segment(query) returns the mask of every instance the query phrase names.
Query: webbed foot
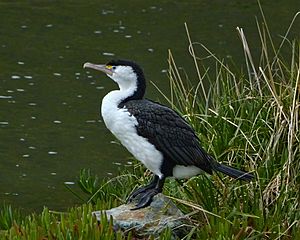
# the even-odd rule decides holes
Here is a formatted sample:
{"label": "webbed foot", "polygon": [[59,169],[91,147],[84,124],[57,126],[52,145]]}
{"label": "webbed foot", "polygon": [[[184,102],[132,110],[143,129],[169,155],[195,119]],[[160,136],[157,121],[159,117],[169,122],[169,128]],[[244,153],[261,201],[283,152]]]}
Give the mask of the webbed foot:
{"label": "webbed foot", "polygon": [[135,207],[130,210],[135,210],[139,209],[144,208],[150,205],[152,201],[154,196],[161,192],[161,190],[156,188],[152,188],[154,189],[149,189],[145,192],[141,193],[139,198],[138,202]]}
{"label": "webbed foot", "polygon": [[159,179],[159,177],[155,175],[152,181],[147,185],[137,189],[131,193],[127,200],[127,204],[128,202],[132,202],[136,199],[137,199],[137,203],[135,208],[134,208],[130,210],[135,210],[140,209],[146,207],[150,205],[152,201],[154,196],[162,191],[165,178]]}

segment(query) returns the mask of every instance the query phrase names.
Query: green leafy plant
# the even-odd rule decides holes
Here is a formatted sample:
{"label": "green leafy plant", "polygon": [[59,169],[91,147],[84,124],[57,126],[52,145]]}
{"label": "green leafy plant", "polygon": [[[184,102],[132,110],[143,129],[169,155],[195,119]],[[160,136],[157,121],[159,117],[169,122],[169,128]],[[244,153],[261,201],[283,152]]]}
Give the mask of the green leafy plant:
{"label": "green leafy plant", "polygon": [[0,208],[0,230],[6,230],[10,229],[13,225],[15,223],[20,223],[22,218],[22,216],[20,210],[11,208],[11,205],[3,204]]}

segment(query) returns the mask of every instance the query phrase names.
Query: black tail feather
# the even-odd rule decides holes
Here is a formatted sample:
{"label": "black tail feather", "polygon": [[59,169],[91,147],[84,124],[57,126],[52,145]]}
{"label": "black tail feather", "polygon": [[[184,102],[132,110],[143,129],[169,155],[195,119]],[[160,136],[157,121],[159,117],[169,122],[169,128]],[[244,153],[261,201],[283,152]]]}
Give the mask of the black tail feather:
{"label": "black tail feather", "polygon": [[214,167],[214,170],[217,171],[221,172],[227,175],[236,179],[247,181],[251,181],[254,177],[254,175],[250,173],[242,171],[226,165],[217,163]]}

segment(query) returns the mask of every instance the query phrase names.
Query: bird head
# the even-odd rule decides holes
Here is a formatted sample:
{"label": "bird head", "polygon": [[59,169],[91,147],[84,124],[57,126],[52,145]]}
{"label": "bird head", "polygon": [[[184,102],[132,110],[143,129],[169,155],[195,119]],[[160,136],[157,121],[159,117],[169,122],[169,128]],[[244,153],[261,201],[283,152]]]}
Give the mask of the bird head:
{"label": "bird head", "polygon": [[97,70],[103,72],[115,82],[117,83],[121,91],[129,89],[139,89],[144,95],[146,85],[144,75],[142,70],[139,65],[131,61],[123,60],[113,60],[105,64],[98,64],[88,63],[90,62],[85,63],[83,67],[85,68],[89,68]]}

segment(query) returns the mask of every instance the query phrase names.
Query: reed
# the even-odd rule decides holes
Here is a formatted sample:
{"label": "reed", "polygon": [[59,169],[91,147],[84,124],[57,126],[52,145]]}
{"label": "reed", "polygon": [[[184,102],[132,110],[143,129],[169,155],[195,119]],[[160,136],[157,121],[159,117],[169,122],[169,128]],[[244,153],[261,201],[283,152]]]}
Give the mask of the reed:
{"label": "reed", "polygon": [[[300,158],[299,110],[300,48],[299,40],[287,41],[291,24],[278,48],[276,48],[266,23],[262,25],[257,24],[260,40],[261,52],[259,61],[254,61],[243,28],[237,28],[243,47],[247,72],[243,75],[234,74],[224,60],[217,58],[206,46],[192,41],[186,24],[190,53],[194,61],[199,83],[193,86],[187,84],[189,80],[187,75],[182,73],[177,66],[171,51],[169,51],[169,73],[171,94],[163,95],[172,106],[177,106],[177,110],[191,123],[196,130],[203,146],[219,161],[254,173],[256,177],[252,183],[248,184],[227,178],[216,176],[210,177],[196,177],[182,183],[183,187],[177,186],[175,181],[166,192],[185,209],[186,214],[193,211],[192,217],[195,221],[195,226],[202,226],[196,228],[193,235],[197,239],[293,239],[300,234],[299,182]],[[215,79],[211,80],[208,69],[203,61],[204,57],[196,56],[194,49],[195,45],[201,46],[207,53],[209,57],[216,60]],[[289,51],[290,59],[283,58],[281,52],[284,48]],[[204,87],[208,80],[209,88]],[[201,221],[204,215],[205,222]],[[297,18],[297,13],[292,22]]]}

